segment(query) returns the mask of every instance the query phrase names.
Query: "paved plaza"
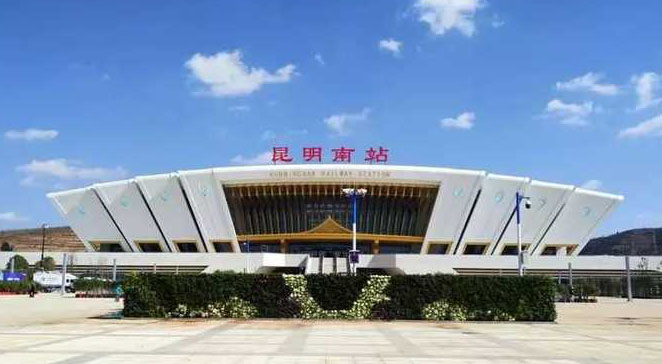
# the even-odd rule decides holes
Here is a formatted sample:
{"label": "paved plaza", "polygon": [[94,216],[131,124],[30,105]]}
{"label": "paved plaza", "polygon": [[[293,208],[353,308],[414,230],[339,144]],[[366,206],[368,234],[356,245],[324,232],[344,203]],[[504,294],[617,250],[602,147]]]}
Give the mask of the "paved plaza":
{"label": "paved plaza", "polygon": [[0,363],[122,363],[160,363],[450,363],[659,363],[662,359],[662,300],[627,302],[608,298],[597,304],[559,304],[559,319],[557,323],[468,323],[339,321],[259,320],[252,321],[230,320],[207,321],[199,320],[167,320],[98,318],[120,309],[120,304],[108,299],[77,299],[51,294],[36,298],[0,296]]}

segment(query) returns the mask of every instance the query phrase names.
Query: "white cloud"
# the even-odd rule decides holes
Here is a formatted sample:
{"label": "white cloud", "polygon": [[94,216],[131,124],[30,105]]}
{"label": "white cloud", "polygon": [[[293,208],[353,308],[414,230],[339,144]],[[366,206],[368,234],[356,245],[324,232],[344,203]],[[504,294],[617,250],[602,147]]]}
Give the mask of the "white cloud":
{"label": "white cloud", "polygon": [[246,112],[251,110],[250,106],[246,105],[236,105],[228,107],[228,110],[234,112]]}
{"label": "white cloud", "polygon": [[272,130],[265,130],[261,135],[260,139],[264,141],[275,141],[276,139],[280,139],[299,136],[305,135],[309,134],[307,129],[292,129],[286,131],[282,133],[277,133]]}
{"label": "white cloud", "polygon": [[463,112],[455,118],[445,118],[439,121],[442,128],[447,128],[468,130],[474,127],[475,115],[473,112]]}
{"label": "white cloud", "polygon": [[493,28],[500,28],[505,25],[505,21],[495,14],[492,18],[491,24]]}
{"label": "white cloud", "polygon": [[601,95],[614,95],[618,93],[619,89],[617,85],[604,83],[599,83],[604,76],[597,73],[589,72],[584,75],[577,77],[565,82],[557,82],[555,87],[559,90],[578,91],[586,91],[595,93]]}
{"label": "white cloud", "polygon": [[603,184],[602,180],[592,179],[587,181],[580,186],[580,188],[591,190],[597,190],[601,188]]}
{"label": "white cloud", "polygon": [[246,157],[242,155],[237,155],[231,159],[231,163],[241,165],[257,165],[272,164],[272,152],[268,151],[252,157]]}
{"label": "white cloud", "polygon": [[587,117],[592,114],[595,110],[592,102],[585,102],[580,104],[576,103],[566,103],[558,99],[549,100],[545,110],[546,116],[558,119],[561,124],[572,126],[583,126],[588,124]]}
{"label": "white cloud", "polygon": [[16,167],[17,171],[22,172],[25,176],[21,182],[24,185],[32,185],[43,179],[48,179],[67,180],[71,181],[76,180],[107,180],[121,178],[125,177],[127,174],[126,170],[121,167],[112,168],[92,167],[82,167],[78,165],[79,163],[65,159],[52,159],[50,160],[33,160],[29,163]]}
{"label": "white cloud", "polygon": [[440,36],[453,29],[456,29],[464,35],[470,38],[475,32],[474,16],[477,10],[484,6],[485,2],[481,0],[417,0],[413,7],[418,11],[420,21],[428,24],[432,32],[436,35]]}
{"label": "white cloud", "polygon": [[662,113],[648,120],[642,122],[632,127],[627,128],[620,131],[618,135],[621,138],[635,138],[647,136],[662,136]]}
{"label": "white cloud", "polygon": [[367,120],[371,110],[367,107],[356,113],[344,113],[332,115],[324,119],[324,122],[329,129],[335,134],[341,136],[348,135],[350,131],[352,124],[363,121]]}
{"label": "white cloud", "polygon": [[12,140],[37,141],[50,140],[56,138],[60,133],[56,130],[48,130],[32,128],[30,128],[23,130],[9,130],[4,133],[5,138]]}
{"label": "white cloud", "polygon": [[660,88],[662,81],[660,75],[654,72],[646,72],[639,75],[635,75],[631,77],[631,81],[635,88],[635,91],[638,97],[638,100],[636,108],[638,110],[654,106],[662,102],[662,98],[655,98],[655,92]]}
{"label": "white cloud", "polygon": [[217,97],[230,97],[248,95],[258,90],[265,84],[286,83],[290,81],[295,71],[295,65],[288,64],[278,69],[274,72],[270,72],[262,68],[248,67],[242,60],[242,54],[238,49],[230,52],[221,52],[208,56],[196,53],[184,64],[190,71],[193,77],[206,86],[205,94]]}
{"label": "white cloud", "polygon": [[265,141],[270,140],[274,140],[277,136],[275,132],[271,130],[267,130],[263,132],[261,136],[261,140]]}
{"label": "white cloud", "polygon": [[395,56],[399,56],[400,54],[403,43],[399,41],[390,38],[388,39],[380,40],[378,44],[379,48],[387,51],[392,53]]}
{"label": "white cloud", "polygon": [[0,221],[12,223],[15,222],[20,222],[30,220],[26,217],[24,217],[19,215],[15,212],[2,212],[4,213],[0,213]]}
{"label": "white cloud", "polygon": [[320,53],[316,53],[314,56],[315,61],[317,61],[320,65],[324,66],[325,64],[325,62],[321,54]]}

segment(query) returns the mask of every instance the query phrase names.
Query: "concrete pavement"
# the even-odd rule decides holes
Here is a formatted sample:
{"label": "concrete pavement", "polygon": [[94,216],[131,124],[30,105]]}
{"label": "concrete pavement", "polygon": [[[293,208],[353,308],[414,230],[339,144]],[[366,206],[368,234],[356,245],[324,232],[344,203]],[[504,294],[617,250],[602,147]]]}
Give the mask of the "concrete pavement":
{"label": "concrete pavement", "polygon": [[[207,321],[202,320],[102,319],[86,319],[120,308],[112,299],[79,299],[43,296],[31,301],[15,297],[0,297],[0,363],[93,363],[97,364],[120,363],[332,363],[641,363],[658,363],[662,357],[662,301],[655,300],[626,303],[622,300],[607,299],[597,304],[559,304],[559,323],[484,323],[333,321],[267,320],[229,320]],[[7,321],[6,307],[21,307],[26,311]],[[47,304],[51,309],[35,308]]]}

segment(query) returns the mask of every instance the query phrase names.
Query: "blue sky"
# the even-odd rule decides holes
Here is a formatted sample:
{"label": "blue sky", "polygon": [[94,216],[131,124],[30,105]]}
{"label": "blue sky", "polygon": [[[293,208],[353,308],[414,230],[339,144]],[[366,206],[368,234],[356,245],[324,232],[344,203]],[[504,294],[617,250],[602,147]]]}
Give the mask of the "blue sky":
{"label": "blue sky", "polygon": [[94,182],[176,170],[261,162],[273,145],[287,145],[298,160],[303,146],[323,146],[327,162],[332,148],[348,145],[360,152],[369,147],[388,147],[390,163],[482,169],[495,173],[530,176],[537,179],[579,185],[626,195],[625,202],[597,232],[601,234],[641,226],[662,225],[662,197],[660,193],[662,122],[662,4],[658,1],[505,1],[488,0],[326,1],[158,1],[0,1],[0,192],[0,229],[63,223],[44,196],[49,191],[88,185]]}

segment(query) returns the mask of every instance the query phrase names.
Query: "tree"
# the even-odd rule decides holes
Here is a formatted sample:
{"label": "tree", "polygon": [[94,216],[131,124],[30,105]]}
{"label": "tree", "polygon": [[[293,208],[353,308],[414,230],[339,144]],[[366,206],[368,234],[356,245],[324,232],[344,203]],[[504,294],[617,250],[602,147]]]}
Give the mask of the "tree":
{"label": "tree", "polygon": [[35,265],[35,269],[39,269],[40,270],[42,269],[46,271],[54,271],[56,265],[55,261],[52,257],[48,256],[43,259],[43,261],[38,261]]}
{"label": "tree", "polygon": [[10,243],[5,241],[5,242],[2,243],[2,245],[0,245],[0,251],[13,251],[13,247]]}
{"label": "tree", "polygon": [[17,271],[25,271],[29,270],[29,264],[27,260],[22,256],[17,254],[16,256],[15,254],[7,264],[6,269],[9,270],[11,269],[11,260],[15,261],[14,262],[14,270]]}

